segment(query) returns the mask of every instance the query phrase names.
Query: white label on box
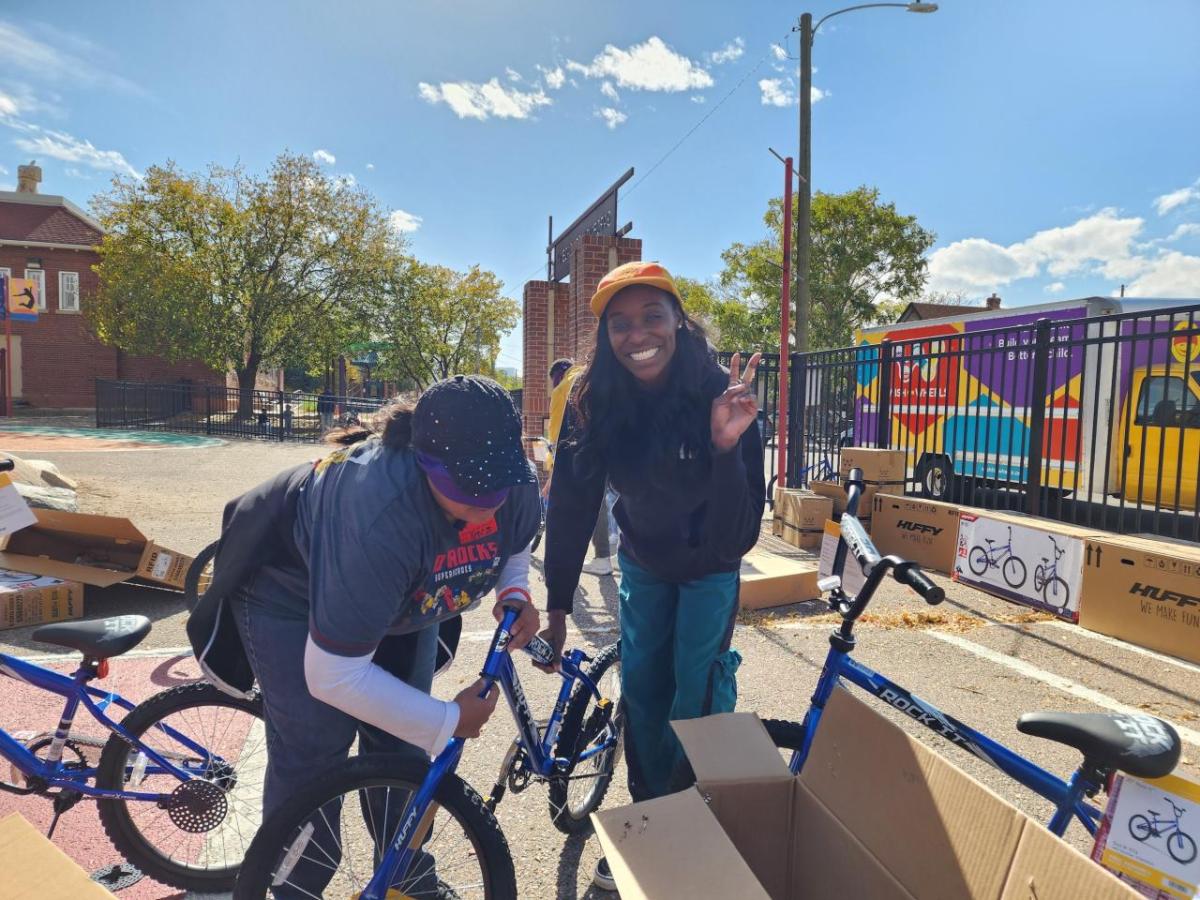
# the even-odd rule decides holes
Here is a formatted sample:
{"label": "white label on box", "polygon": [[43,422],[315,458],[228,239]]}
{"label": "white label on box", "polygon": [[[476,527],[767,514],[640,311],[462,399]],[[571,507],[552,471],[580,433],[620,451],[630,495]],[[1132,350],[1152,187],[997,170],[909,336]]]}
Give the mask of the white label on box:
{"label": "white label on box", "polygon": [[174,557],[171,554],[159,551],[152,567],[152,577],[161,581],[166,578]]}
{"label": "white label on box", "polygon": [[1027,525],[964,512],[960,517],[953,578],[1016,602],[1042,609],[1071,621],[1077,620],[1082,578],[1082,564],[1084,545],[1082,538],[1060,534],[1037,526],[1035,518]]}
{"label": "white label on box", "polygon": [[0,568],[0,591],[12,591],[60,585],[65,583],[59,579],[47,576],[42,576]]}
{"label": "white label on box", "polygon": [[[840,527],[835,522],[826,522],[820,552],[818,575],[822,579],[832,574],[836,551],[840,538]],[[865,583],[865,577],[859,564],[847,548],[843,571],[840,576],[843,591],[850,596],[856,595]]]}
{"label": "white label on box", "polygon": [[36,523],[36,518],[23,497],[20,494],[7,473],[0,473],[0,535],[10,534]]}
{"label": "white label on box", "polygon": [[1120,774],[1116,780],[1092,857],[1130,883],[1154,892],[1147,896],[1195,897],[1200,879],[1200,785],[1177,776],[1147,781]]}

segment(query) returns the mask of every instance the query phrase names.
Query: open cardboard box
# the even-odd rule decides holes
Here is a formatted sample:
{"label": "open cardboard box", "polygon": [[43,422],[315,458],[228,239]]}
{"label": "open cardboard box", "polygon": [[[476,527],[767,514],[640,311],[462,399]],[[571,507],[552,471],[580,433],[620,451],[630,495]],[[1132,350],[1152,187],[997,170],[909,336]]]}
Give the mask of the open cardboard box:
{"label": "open cardboard box", "polygon": [[697,786],[676,794],[593,814],[592,818],[623,900],[715,898],[794,900],[915,900],[1131,900],[1139,895],[1048,831],[840,688],[827,705],[803,773],[793,777],[755,715],[732,713],[673,723],[699,781]]}
{"label": "open cardboard box", "polygon": [[191,558],[153,543],[126,518],[82,514],[34,508],[37,523],[0,539],[0,567],[100,587],[107,587],[136,578],[156,584],[182,589]]}
{"label": "open cardboard box", "polygon": [[0,820],[0,859],[4,860],[4,865],[0,867],[0,896],[7,900],[79,900],[108,898],[112,900],[113,895],[89,878],[88,874],[38,831],[18,813],[12,813]]}
{"label": "open cardboard box", "polygon": [[740,569],[739,604],[743,609],[755,609],[780,606],[818,598],[821,594],[817,588],[817,565],[812,562],[795,560],[755,550],[743,558]]}

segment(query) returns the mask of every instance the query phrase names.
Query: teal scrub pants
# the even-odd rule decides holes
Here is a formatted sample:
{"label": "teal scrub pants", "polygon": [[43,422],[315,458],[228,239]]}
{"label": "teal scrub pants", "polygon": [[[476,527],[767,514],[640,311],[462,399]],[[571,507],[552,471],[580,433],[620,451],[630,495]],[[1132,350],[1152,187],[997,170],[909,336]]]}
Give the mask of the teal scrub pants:
{"label": "teal scrub pants", "polygon": [[733,710],[736,702],[736,671],[742,657],[729,647],[738,604],[738,572],[720,573],[685,583],[663,582],[635,563],[626,553],[620,553],[620,613],[622,694],[626,712],[625,745],[631,797],[636,801],[662,796],[687,786],[693,777],[669,722]]}

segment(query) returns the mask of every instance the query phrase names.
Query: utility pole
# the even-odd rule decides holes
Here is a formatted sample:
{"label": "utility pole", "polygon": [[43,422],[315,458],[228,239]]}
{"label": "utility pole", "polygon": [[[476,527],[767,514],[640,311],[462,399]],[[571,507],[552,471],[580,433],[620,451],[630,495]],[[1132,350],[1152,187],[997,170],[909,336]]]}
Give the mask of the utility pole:
{"label": "utility pole", "polygon": [[[800,59],[799,86],[799,188],[796,242],[797,246],[796,279],[796,312],[794,324],[795,350],[802,353],[808,351],[808,322],[811,298],[810,292],[811,204],[811,96],[812,64],[811,55],[813,38],[812,15],[806,12],[800,17],[799,29]],[[790,206],[785,212],[785,216],[791,216]]]}

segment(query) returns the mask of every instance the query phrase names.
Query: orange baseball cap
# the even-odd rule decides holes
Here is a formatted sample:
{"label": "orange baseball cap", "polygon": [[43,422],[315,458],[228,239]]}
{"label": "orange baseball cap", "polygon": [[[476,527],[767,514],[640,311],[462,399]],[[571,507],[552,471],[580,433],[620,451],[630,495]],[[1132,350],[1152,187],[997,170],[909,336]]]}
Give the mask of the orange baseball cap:
{"label": "orange baseball cap", "polygon": [[630,262],[617,267],[604,276],[599,283],[596,291],[591,300],[591,309],[597,317],[602,316],[611,298],[619,291],[627,287],[638,284],[645,284],[659,288],[673,295],[679,302],[682,308],[683,301],[669,271],[659,263],[651,262]]}

